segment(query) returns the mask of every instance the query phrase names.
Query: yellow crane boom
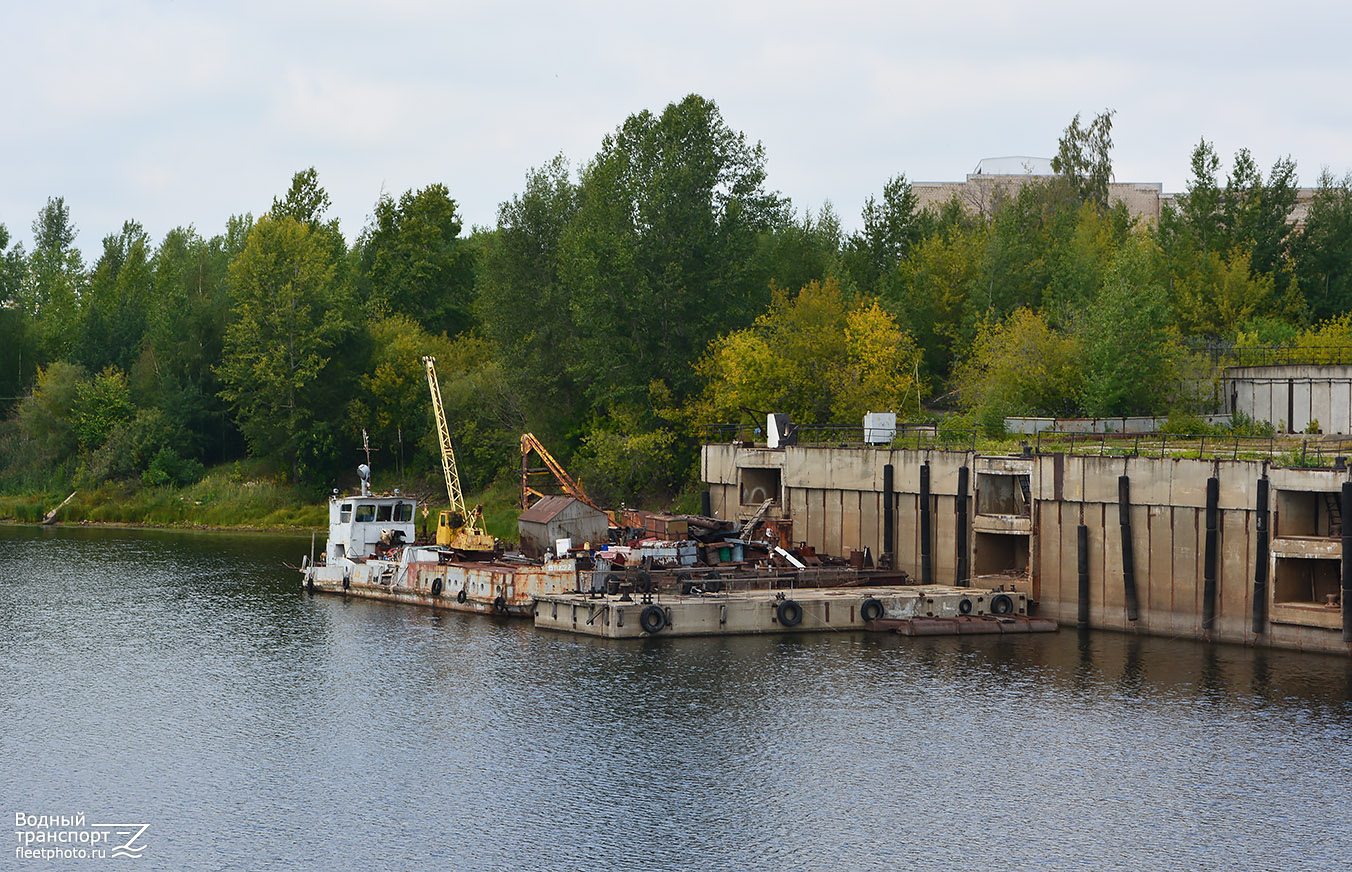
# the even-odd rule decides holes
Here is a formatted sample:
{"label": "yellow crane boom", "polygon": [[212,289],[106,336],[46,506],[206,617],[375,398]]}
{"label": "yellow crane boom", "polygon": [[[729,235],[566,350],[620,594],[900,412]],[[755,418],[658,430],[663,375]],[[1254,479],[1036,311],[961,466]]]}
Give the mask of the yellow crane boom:
{"label": "yellow crane boom", "polygon": [[437,544],[468,550],[493,550],[496,545],[495,540],[485,532],[482,517],[482,506],[476,506],[472,512],[467,509],[461,488],[459,475],[444,411],[434,357],[426,356],[421,359],[424,364],[439,438],[443,469],[450,506],[450,511],[440,513],[437,536]]}

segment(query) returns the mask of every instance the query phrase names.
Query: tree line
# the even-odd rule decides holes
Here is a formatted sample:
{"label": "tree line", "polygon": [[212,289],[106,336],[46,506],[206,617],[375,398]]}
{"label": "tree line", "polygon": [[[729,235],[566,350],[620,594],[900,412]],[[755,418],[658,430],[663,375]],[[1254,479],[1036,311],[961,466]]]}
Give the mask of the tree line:
{"label": "tree line", "polygon": [[450,189],[439,183],[381,199],[353,244],[346,244],[315,169],[302,170],[262,214],[233,216],[216,236],[179,226],[156,243],[135,220],[104,238],[97,262],[83,263],[68,203],[53,196],[34,220],[31,252],[0,229],[0,461],[13,488],[128,479],[152,486],[191,483],[210,465],[246,459],[317,491],[333,485],[352,465],[364,429],[390,469],[400,462],[435,479],[437,450],[419,357],[435,355],[462,471],[472,489],[512,475],[520,432],[535,431],[601,499],[614,502],[672,495],[693,481],[699,439],[711,424],[763,422],[765,411],[787,412],[803,423],[858,424],[865,411],[895,410],[908,419],[931,418],[944,407],[994,431],[1005,414],[1158,414],[1198,410],[1206,361],[1198,348],[1271,344],[1352,345],[1352,179],[1322,174],[1302,226],[1289,220],[1298,190],[1294,164],[1283,157],[1265,175],[1243,148],[1222,180],[1215,146],[1203,140],[1193,152],[1188,190],[1154,222],[1140,223],[1110,198],[1112,112],[1062,131],[1051,176],[1032,180],[975,213],[958,200],[922,211],[904,174],[890,179],[865,204],[858,231],[846,233],[829,204],[813,215],[767,186],[764,148],[727,124],[713,101],[694,94],[660,111],[633,114],[602,140],[596,154],[575,169],[561,156],[528,172],[521,191],[499,207],[495,227],[466,232]]}

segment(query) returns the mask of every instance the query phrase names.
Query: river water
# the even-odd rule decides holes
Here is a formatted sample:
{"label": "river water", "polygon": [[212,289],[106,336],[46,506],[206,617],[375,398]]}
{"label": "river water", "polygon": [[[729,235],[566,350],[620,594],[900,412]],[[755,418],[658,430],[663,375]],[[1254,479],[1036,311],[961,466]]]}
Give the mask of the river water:
{"label": "river water", "polygon": [[[862,633],[616,642],[537,632],[529,624],[303,593],[281,561],[299,562],[309,539],[194,533],[0,527],[0,811],[13,823],[4,868],[395,870],[641,869],[648,870],[1334,869],[1352,862],[1352,663],[1344,659],[1110,634],[915,639]],[[140,859],[21,857],[24,841],[131,822],[148,825],[134,844]],[[33,826],[43,816],[82,816],[83,827]]]}

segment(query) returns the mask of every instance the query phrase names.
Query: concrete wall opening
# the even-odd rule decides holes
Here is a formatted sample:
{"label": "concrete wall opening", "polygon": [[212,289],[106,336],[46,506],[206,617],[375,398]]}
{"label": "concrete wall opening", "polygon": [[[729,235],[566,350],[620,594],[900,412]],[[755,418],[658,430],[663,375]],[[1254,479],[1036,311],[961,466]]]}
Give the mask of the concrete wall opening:
{"label": "concrete wall opening", "polygon": [[1029,563],[1030,536],[1023,534],[1002,534],[977,532],[974,537],[973,572],[974,576],[997,576],[1023,577],[1027,575]]}
{"label": "concrete wall opening", "polygon": [[1012,474],[978,473],[976,477],[976,514],[1029,516],[1031,503],[1030,484],[1030,474]]}
{"label": "concrete wall opening", "polygon": [[1336,603],[1341,585],[1341,561],[1324,558],[1277,557],[1272,573],[1272,605],[1277,606],[1306,606],[1331,611],[1338,616],[1344,613],[1330,606],[1330,602]]}
{"label": "concrete wall opening", "polygon": [[739,469],[739,502],[743,505],[760,505],[766,500],[781,500],[781,470],[777,468],[761,468],[745,467]]}
{"label": "concrete wall opening", "polygon": [[1276,515],[1274,535],[1280,537],[1329,537],[1341,535],[1341,501],[1339,493],[1284,490],[1278,490],[1276,497]]}

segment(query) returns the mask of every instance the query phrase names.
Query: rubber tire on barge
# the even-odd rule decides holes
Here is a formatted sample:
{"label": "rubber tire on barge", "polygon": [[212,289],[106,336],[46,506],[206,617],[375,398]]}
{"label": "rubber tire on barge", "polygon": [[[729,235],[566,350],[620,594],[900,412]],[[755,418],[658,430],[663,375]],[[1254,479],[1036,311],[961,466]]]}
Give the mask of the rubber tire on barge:
{"label": "rubber tire on barge", "polygon": [[639,622],[642,629],[649,634],[655,634],[667,627],[667,619],[665,611],[658,605],[648,605],[642,611],[639,618]]}
{"label": "rubber tire on barge", "polygon": [[868,622],[882,617],[885,611],[883,603],[878,598],[870,597],[863,601],[860,608],[860,616],[863,621]]}
{"label": "rubber tire on barge", "polygon": [[777,620],[782,626],[789,627],[797,626],[803,619],[803,607],[794,600],[785,599],[778,604],[776,611]]}

